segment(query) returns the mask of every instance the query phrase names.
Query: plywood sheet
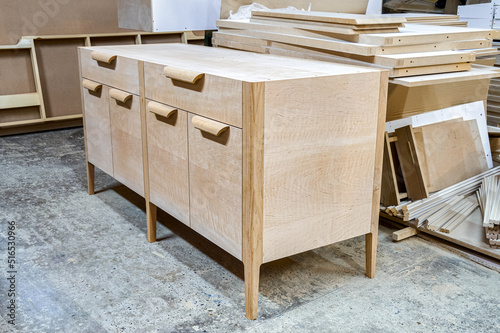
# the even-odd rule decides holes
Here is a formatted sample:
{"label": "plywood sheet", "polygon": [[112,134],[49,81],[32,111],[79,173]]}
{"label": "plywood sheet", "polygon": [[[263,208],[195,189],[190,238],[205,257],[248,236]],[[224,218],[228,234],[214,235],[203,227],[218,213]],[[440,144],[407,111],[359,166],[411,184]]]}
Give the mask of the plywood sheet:
{"label": "plywood sheet", "polygon": [[362,25],[372,24],[405,23],[406,19],[403,17],[387,17],[381,14],[379,15],[364,15],[344,13],[333,13],[317,11],[298,11],[276,10],[272,10],[270,11],[257,11],[252,13],[252,16],[272,17],[320,22],[341,24]]}
{"label": "plywood sheet", "polygon": [[47,117],[53,117],[80,114],[82,113],[80,103],[73,103],[80,99],[80,81],[78,69],[78,58],[77,47],[86,45],[84,39],[67,39],[63,40],[35,40],[35,44],[41,80],[46,113]]}
{"label": "plywood sheet", "polygon": [[413,87],[408,87],[395,84],[389,83],[388,98],[387,121],[391,121],[417,115],[426,112],[443,109],[453,106],[484,100],[487,98],[489,83],[489,79],[481,79],[477,80],[451,82]]}
{"label": "plywood sheet", "polygon": [[[284,8],[288,6],[293,6],[299,9],[307,9],[311,3],[311,9],[317,11],[365,14],[369,0],[332,1],[330,0],[260,0],[257,2],[269,8]],[[236,12],[240,6],[253,4],[252,3],[256,1],[250,0],[222,0],[221,13],[221,18],[228,18],[230,11]]]}
{"label": "plywood sheet", "polygon": [[482,144],[477,122],[476,120],[463,121],[452,120],[448,121],[424,126],[414,129],[414,133],[417,152],[421,162],[421,168],[428,192],[434,192],[445,188],[467,179],[488,170],[488,166],[485,152]]}

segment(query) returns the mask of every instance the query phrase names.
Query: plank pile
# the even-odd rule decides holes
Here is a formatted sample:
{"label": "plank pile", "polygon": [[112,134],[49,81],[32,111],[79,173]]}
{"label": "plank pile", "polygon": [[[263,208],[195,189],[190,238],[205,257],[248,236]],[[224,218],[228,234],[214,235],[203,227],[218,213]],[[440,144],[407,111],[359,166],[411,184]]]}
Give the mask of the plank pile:
{"label": "plank pile", "polygon": [[500,248],[500,177],[496,175],[483,178],[482,184],[477,193],[477,197],[480,205],[483,218],[483,227],[485,227],[486,235],[491,247]]}
{"label": "plank pile", "polygon": [[459,15],[436,14],[418,13],[396,13],[392,14],[384,14],[385,16],[396,17],[405,17],[408,23],[419,24],[431,25],[444,26],[454,26],[467,27],[467,21],[460,21]]}
{"label": "plank pile", "polygon": [[479,204],[475,197],[475,193],[479,190],[483,183],[483,179],[491,176],[498,177],[500,174],[500,167],[496,167],[485,172],[442,190],[431,194],[428,198],[421,200],[405,202],[397,206],[392,206],[381,209],[387,214],[401,219],[406,222],[411,221],[418,227],[423,226],[432,231],[440,231],[446,233],[450,233],[471,215],[477,208]]}
{"label": "plank pile", "polygon": [[488,93],[487,106],[487,121],[489,125],[496,126],[500,125],[500,79],[498,78],[496,79],[491,79]]}
{"label": "plank pile", "polygon": [[[249,20],[218,20],[219,32],[214,33],[213,44],[217,46],[254,52],[288,56],[381,68],[389,70],[389,76],[393,78],[429,74],[466,71],[471,70],[471,63],[475,61],[477,52],[492,52],[492,38],[498,37],[496,30],[416,24],[407,24],[408,18],[403,15],[364,15],[335,13],[271,10],[254,12]],[[412,21],[418,20],[418,16],[409,16]]]}

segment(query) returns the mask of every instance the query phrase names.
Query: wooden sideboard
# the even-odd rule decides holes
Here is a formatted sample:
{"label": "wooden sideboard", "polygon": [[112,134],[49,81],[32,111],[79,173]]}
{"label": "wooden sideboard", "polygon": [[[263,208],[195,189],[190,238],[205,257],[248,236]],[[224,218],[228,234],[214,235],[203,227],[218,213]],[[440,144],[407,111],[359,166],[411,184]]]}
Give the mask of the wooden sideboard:
{"label": "wooden sideboard", "polygon": [[102,47],[85,47],[79,49],[82,86],[89,194],[94,194],[94,165],[146,198],[148,241],[156,241],[156,208],[161,208],[244,263],[246,314],[250,320],[257,317],[259,274],[261,264],[361,235],[366,235],[367,276],[374,278],[388,75],[385,71],[321,62],[181,44]]}

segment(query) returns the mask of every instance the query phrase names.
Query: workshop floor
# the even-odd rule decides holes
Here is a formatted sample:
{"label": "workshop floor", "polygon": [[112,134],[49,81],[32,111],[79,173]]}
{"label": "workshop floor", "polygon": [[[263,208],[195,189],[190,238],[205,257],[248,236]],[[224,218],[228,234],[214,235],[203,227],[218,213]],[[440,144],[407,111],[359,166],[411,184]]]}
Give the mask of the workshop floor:
{"label": "workshop floor", "polygon": [[380,226],[377,278],[370,280],[364,276],[364,237],[357,238],[267,264],[262,267],[258,320],[250,321],[244,317],[244,301],[243,264],[164,213],[159,216],[158,243],[147,243],[144,205],[141,198],[100,171],[96,171],[96,196],[87,196],[83,138],[83,130],[78,128],[65,130],[0,138],[0,332],[7,332],[13,327],[7,323],[7,291],[10,287],[7,274],[7,226],[9,221],[16,222],[16,329],[21,332],[261,332],[496,332],[500,324],[499,273],[457,254],[443,246],[415,237],[396,244],[391,241],[392,229]]}

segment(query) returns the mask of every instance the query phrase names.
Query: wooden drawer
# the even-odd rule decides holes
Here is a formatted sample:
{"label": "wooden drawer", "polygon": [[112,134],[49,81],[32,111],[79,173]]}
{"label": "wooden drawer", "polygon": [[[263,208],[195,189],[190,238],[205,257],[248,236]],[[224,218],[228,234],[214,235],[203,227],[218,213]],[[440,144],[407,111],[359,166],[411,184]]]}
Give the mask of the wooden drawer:
{"label": "wooden drawer", "polygon": [[109,104],[111,123],[112,145],[113,149],[112,153],[114,170],[114,178],[134,191],[144,197],[143,161],[141,130],[140,97],[115,89],[110,89],[109,92],[110,97]]}
{"label": "wooden drawer", "polygon": [[189,225],[189,188],[187,126],[187,112],[148,100],[146,109],[149,176],[150,186],[150,201],[183,223]]}
{"label": "wooden drawer", "polygon": [[169,66],[161,65],[150,63],[145,63],[145,84],[146,98],[161,102],[182,109],[240,128],[242,127],[242,82],[222,77],[185,70]]}
{"label": "wooden drawer", "polygon": [[83,93],[82,93],[85,107],[84,116],[86,131],[86,144],[88,157],[88,161],[113,177],[112,145],[111,141],[110,116],[109,111],[109,88],[98,83],[87,80],[82,80]]}
{"label": "wooden drawer", "polygon": [[230,126],[218,136],[212,135],[195,127],[194,121],[207,119],[189,114],[188,122],[190,194],[190,207],[191,227],[198,232],[237,258],[241,260],[242,256],[242,131],[237,128]]}
{"label": "wooden drawer", "polygon": [[138,60],[117,56],[111,53],[106,53],[102,51],[93,51],[84,49],[80,49],[81,55],[81,61],[82,77],[102,83],[106,84],[112,87],[130,92],[136,95],[139,95],[139,85]]}

